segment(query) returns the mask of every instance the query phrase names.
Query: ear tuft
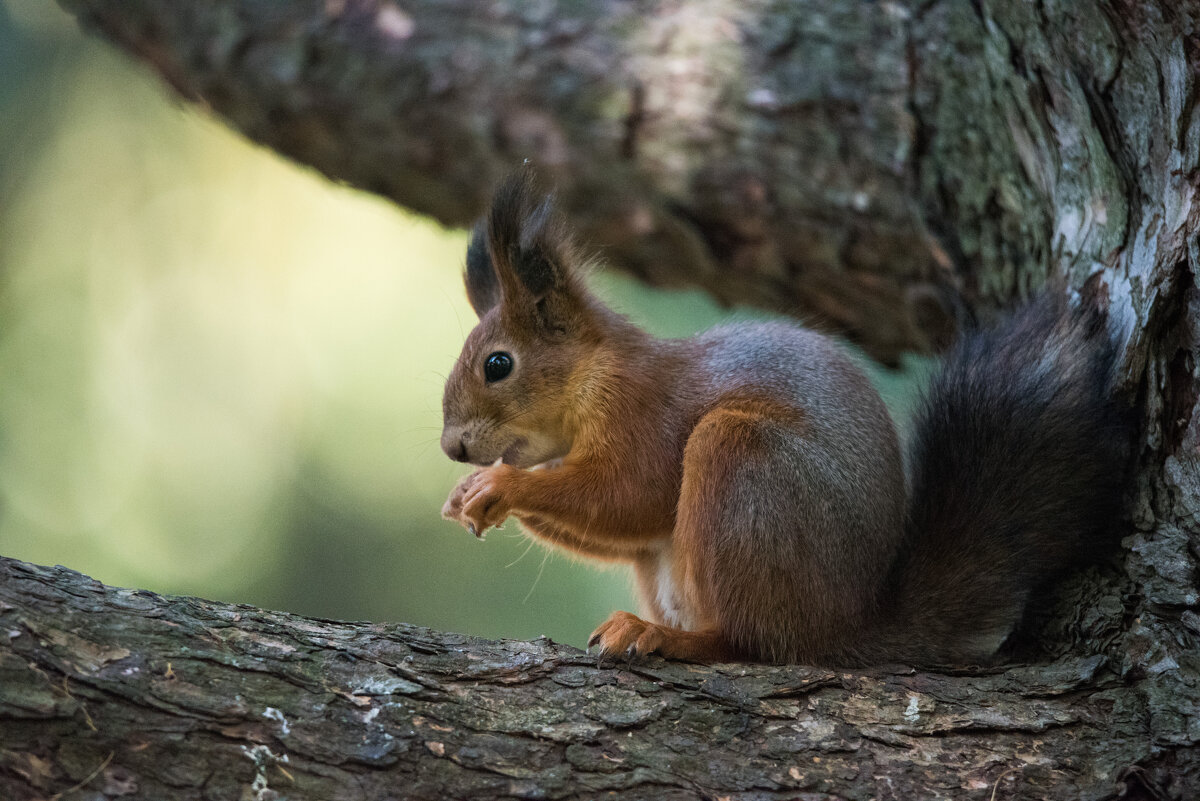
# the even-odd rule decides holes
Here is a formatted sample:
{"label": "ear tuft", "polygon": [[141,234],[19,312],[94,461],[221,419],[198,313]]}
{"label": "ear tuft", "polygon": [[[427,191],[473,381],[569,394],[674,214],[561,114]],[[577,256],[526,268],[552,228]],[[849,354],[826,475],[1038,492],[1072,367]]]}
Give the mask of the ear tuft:
{"label": "ear tuft", "polygon": [[488,311],[501,301],[501,286],[488,251],[486,227],[482,221],[473,228],[466,258],[466,268],[464,278],[468,300],[478,316],[482,318]]}
{"label": "ear tuft", "polygon": [[553,201],[548,195],[525,215],[515,251],[510,250],[513,267],[522,283],[533,296],[539,298],[543,297],[562,283],[564,267],[555,264],[555,256],[561,258],[562,254],[553,252],[555,243],[552,227],[555,223]]}
{"label": "ear tuft", "polygon": [[525,167],[510,174],[496,190],[488,220],[488,244],[496,274],[507,298],[510,291],[525,295],[536,303],[552,293],[570,289],[572,285],[569,263],[572,257],[570,240],[558,216],[551,198],[539,191],[532,168]]}

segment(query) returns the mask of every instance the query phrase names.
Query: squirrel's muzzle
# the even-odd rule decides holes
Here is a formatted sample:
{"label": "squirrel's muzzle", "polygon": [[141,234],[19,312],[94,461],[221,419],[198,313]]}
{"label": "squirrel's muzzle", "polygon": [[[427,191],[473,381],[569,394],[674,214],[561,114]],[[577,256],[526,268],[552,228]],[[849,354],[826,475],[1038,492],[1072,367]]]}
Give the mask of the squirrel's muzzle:
{"label": "squirrel's muzzle", "polygon": [[468,454],[464,434],[461,430],[447,428],[443,431],[440,443],[443,451],[452,459],[459,462],[468,462]]}

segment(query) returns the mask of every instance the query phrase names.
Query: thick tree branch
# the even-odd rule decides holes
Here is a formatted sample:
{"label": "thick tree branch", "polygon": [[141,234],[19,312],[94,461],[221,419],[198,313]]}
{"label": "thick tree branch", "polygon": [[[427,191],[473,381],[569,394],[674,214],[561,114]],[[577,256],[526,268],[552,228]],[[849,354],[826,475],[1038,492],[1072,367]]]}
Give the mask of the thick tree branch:
{"label": "thick tree branch", "polygon": [[[526,157],[547,167],[577,223],[611,262],[654,282],[700,284],[720,298],[795,312],[846,330],[884,361],[944,337],[953,329],[959,292],[970,303],[1003,301],[1052,273],[1068,274],[1076,286],[1099,268],[1108,268],[1120,293],[1143,293],[1155,266],[1175,263],[1145,244],[1195,227],[1197,8],[1190,2],[968,3],[829,0],[671,3],[610,1],[567,5],[461,0],[351,0],[272,3],[62,0],[84,23],[150,62],[181,95],[215,110],[247,135],[323,172],[455,225],[473,220],[499,176]],[[1150,301],[1139,297],[1137,313],[1145,321]]]}
{"label": "thick tree branch", "polygon": [[806,668],[739,665],[696,666],[658,660],[598,667],[595,658],[545,640],[492,642],[402,625],[338,623],[220,603],[105,587],[77,573],[0,559],[0,796],[13,801],[50,798],[84,782],[85,797],[310,799],[591,798],[610,792],[629,798],[807,798],[886,799],[1095,798],[1200,789],[1200,753],[1153,737],[1155,717],[1178,713],[1164,703],[1162,675],[1120,678],[1104,657],[1068,658],[1051,665],[958,676],[896,670],[850,673]]}

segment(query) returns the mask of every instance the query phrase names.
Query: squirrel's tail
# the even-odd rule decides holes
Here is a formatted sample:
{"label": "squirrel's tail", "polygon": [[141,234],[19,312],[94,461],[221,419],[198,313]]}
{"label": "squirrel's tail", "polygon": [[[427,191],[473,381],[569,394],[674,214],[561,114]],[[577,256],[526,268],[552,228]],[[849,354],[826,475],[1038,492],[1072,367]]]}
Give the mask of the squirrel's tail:
{"label": "squirrel's tail", "polygon": [[1064,299],[1046,296],[1018,311],[999,326],[965,334],[948,355],[928,391],[915,424],[909,455],[910,480],[908,520],[904,549],[892,575],[892,595],[883,615],[891,620],[879,643],[893,660],[926,663],[983,663],[992,657],[1019,621],[1030,593],[1051,576],[1101,550],[1121,517],[1132,416],[1114,396],[1116,349],[1101,312],[1069,309]]}

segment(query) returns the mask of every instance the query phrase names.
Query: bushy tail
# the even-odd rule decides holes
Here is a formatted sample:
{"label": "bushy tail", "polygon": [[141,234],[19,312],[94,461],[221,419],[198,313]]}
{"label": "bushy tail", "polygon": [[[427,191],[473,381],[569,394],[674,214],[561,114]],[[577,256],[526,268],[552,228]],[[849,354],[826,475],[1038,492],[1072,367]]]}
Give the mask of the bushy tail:
{"label": "bushy tail", "polygon": [[1100,312],[1069,309],[1064,300],[1046,297],[1022,309],[996,328],[969,333],[954,347],[927,393],[910,448],[909,518],[905,550],[893,573],[890,633],[883,636],[892,658],[912,662],[948,664],[981,663],[991,658],[1019,620],[1031,591],[1050,577],[1108,544],[1121,512],[1132,417],[1114,396],[1115,348]]}

